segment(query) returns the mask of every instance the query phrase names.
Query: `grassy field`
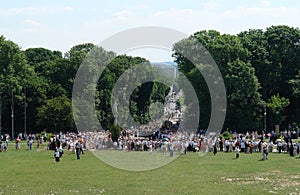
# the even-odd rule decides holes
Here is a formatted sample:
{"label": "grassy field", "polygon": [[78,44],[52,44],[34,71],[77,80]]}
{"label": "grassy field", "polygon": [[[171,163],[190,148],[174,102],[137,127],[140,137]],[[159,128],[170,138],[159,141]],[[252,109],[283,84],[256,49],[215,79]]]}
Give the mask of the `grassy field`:
{"label": "grassy field", "polygon": [[[287,154],[276,154],[270,153],[268,161],[260,161],[261,154],[241,154],[239,159],[235,159],[234,153],[217,153],[216,157],[210,153],[204,156],[200,156],[196,153],[190,153],[182,155],[175,160],[162,167],[148,171],[137,172],[120,170],[105,164],[91,153],[87,152],[83,155],[81,160],[76,160],[75,154],[68,152],[65,153],[60,163],[55,163],[52,151],[47,151],[43,149],[39,150],[35,148],[31,151],[27,151],[24,145],[18,152],[13,148],[13,144],[11,144],[8,151],[0,153],[0,194],[300,194],[300,158],[291,157]],[[129,159],[131,154],[127,153]]]}

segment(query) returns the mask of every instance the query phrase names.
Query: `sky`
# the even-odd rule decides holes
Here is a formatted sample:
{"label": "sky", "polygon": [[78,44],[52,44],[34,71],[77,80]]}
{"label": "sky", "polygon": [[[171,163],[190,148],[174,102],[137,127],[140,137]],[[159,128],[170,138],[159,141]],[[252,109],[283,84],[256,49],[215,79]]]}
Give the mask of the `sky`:
{"label": "sky", "polygon": [[[223,33],[236,34],[242,31],[253,29],[265,29],[273,25],[288,25],[294,27],[300,27],[300,1],[296,0],[285,1],[273,0],[183,0],[112,0],[108,1],[100,0],[28,0],[24,1],[10,0],[0,0],[0,35],[3,35],[6,39],[11,40],[18,44],[23,50],[34,47],[43,47],[52,50],[58,50],[64,53],[68,51],[71,47],[81,43],[91,42],[96,44],[118,32],[135,27],[148,26],[160,26],[174,29],[189,35],[200,30],[208,30],[213,29]],[[159,51],[151,49],[131,51],[132,55],[136,54],[154,61],[167,61],[171,60],[170,51]]]}

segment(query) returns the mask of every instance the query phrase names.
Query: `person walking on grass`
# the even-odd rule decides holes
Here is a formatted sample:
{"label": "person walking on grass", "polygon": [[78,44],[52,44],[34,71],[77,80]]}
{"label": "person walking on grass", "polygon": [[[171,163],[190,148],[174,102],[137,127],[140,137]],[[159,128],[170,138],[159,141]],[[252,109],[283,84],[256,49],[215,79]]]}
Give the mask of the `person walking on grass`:
{"label": "person walking on grass", "polygon": [[263,152],[262,150],[263,155],[262,160],[265,161],[263,160],[268,160],[268,157],[267,159],[268,153],[267,146],[264,146],[263,148]]}
{"label": "person walking on grass", "polygon": [[60,162],[60,154],[57,148],[56,147],[54,154],[55,160],[56,162]]}

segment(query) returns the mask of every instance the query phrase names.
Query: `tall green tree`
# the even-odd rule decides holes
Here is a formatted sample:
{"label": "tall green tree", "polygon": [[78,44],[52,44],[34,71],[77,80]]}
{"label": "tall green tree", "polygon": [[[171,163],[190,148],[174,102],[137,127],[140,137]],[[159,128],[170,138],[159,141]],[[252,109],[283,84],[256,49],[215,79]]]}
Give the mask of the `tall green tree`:
{"label": "tall green tree", "polygon": [[283,112],[286,106],[287,107],[290,103],[289,99],[288,99],[284,97],[280,97],[278,93],[277,95],[272,96],[267,104],[267,105],[271,112],[270,114],[271,114],[273,125],[280,125],[281,123],[286,117]]}
{"label": "tall green tree", "polygon": [[281,25],[279,26],[272,26],[268,28],[265,33],[268,42],[267,49],[270,55],[269,59],[272,63],[272,70],[270,70],[270,75],[267,76],[274,78],[272,84],[273,86],[270,96],[276,95],[278,92],[280,96],[288,98],[290,102],[289,106],[284,111],[288,114],[286,120],[282,123],[286,127],[288,123],[299,122],[300,120],[300,113],[296,108],[300,106],[299,102],[299,98],[295,97],[291,89],[291,85],[289,84],[289,80],[294,78],[295,75],[297,75],[300,68],[300,29],[287,26]]}
{"label": "tall green tree", "polygon": [[255,71],[255,75],[257,76],[258,80],[261,85],[261,87],[259,90],[262,95],[262,99],[266,100],[269,98],[270,92],[270,87],[273,87],[272,82],[271,77],[270,77],[266,75],[271,73],[270,72],[272,68],[272,64],[269,60],[269,53],[267,50],[267,46],[268,44],[265,33],[263,30],[257,29],[250,29],[249,31],[245,31],[238,34],[238,35],[241,40],[242,45],[249,51],[249,59],[252,66],[254,67]]}
{"label": "tall green tree", "polygon": [[[296,121],[300,121],[300,117],[299,116],[300,112],[298,108],[300,105],[300,99],[295,94],[295,80],[300,68],[300,33],[299,29],[283,25],[271,26],[264,31],[255,29],[243,32],[239,34],[242,44],[249,50],[251,63],[255,70],[257,76],[262,87],[260,91],[265,102],[273,96],[279,94],[284,97],[288,98],[290,102],[289,106],[285,108],[283,112],[287,114],[286,118],[283,122],[283,126]],[[268,118],[268,126],[275,122]]]}
{"label": "tall green tree", "polygon": [[[208,31],[202,31],[194,33],[190,38],[181,41],[175,44],[174,49],[174,57],[180,71],[185,74],[192,84],[198,96],[200,107],[200,129],[206,129],[210,118],[211,109],[210,105],[211,103],[210,99],[215,97],[210,97],[209,90],[203,78],[203,77],[193,64],[184,56],[179,51],[183,49],[192,51],[188,52],[193,54],[192,58],[205,59],[205,52],[203,49],[202,56],[194,52],[189,48],[187,43],[193,39],[195,39],[201,43],[210,53],[217,64],[223,76],[227,92],[227,110],[224,129],[228,128],[235,130],[248,130],[259,127],[260,114],[261,96],[259,92],[260,85],[255,74],[255,72],[249,61],[249,51],[245,48],[243,46],[238,36],[223,34],[222,36],[219,32],[212,30]],[[219,78],[214,78],[216,83]],[[184,103],[187,103],[185,104],[189,105],[189,101]]]}
{"label": "tall green tree", "polygon": [[75,129],[75,125],[73,119],[72,108],[72,104],[70,99],[65,96],[60,96],[62,97],[57,97],[46,101],[46,104],[38,108],[38,112],[37,116],[38,120],[37,123],[40,128],[45,129],[46,129],[51,132],[66,131],[74,131]]}
{"label": "tall green tree", "polygon": [[[117,81],[123,73],[131,68],[138,66],[141,64],[145,64],[150,67],[150,63],[146,59],[138,57],[134,57],[123,55],[119,55],[121,56],[117,56],[111,61],[103,72],[99,80],[97,87],[96,97],[97,97],[96,103],[98,115],[102,126],[106,129],[110,127],[114,124],[115,120],[112,110],[112,92],[115,86]],[[131,115],[137,123],[141,124],[148,123],[150,119],[149,108],[151,103],[158,101],[164,103],[164,98],[167,94],[169,87],[155,82],[146,82],[135,88],[129,99],[124,98],[118,99],[118,101],[129,102],[129,113],[121,116],[123,121],[127,121],[128,116]],[[138,71],[138,73],[134,73],[124,81],[124,86],[125,88],[127,83],[128,85],[135,82],[135,76],[144,77],[152,71],[143,69],[145,66]],[[126,124],[121,125],[128,125],[125,127],[130,128],[132,124]],[[124,111],[119,109],[119,113],[124,113]],[[119,104],[123,102],[115,102]],[[125,128],[124,126],[121,127]]]}
{"label": "tall green tree", "polygon": [[28,102],[27,114],[28,118],[28,129],[31,130],[36,129],[37,123],[37,116],[36,118],[38,112],[37,108],[45,104],[46,100],[54,98],[66,94],[66,91],[62,85],[54,78],[52,76],[56,69],[56,61],[62,60],[62,53],[58,51],[53,51],[43,48],[30,48],[24,51],[27,61],[30,67],[34,69],[37,77],[32,80],[31,85],[26,85],[26,94]]}
{"label": "tall green tree", "polygon": [[14,128],[16,131],[24,132],[24,117],[23,113],[24,103],[24,90],[25,86],[30,86],[35,75],[34,69],[28,65],[24,54],[16,43],[5,39],[6,38],[0,35],[0,106],[0,113],[1,117],[0,127],[4,129],[7,134],[12,127],[11,118],[12,112],[14,111]]}

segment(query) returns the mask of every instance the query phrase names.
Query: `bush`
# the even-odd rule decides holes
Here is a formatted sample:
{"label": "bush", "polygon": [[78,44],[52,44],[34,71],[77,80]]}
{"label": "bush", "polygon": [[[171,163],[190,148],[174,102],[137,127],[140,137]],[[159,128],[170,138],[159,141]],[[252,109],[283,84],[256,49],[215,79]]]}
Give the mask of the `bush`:
{"label": "bush", "polygon": [[225,131],[219,136],[223,135],[221,136],[226,140],[233,138],[234,138],[234,134],[230,134],[229,131]]}
{"label": "bush", "polygon": [[53,135],[53,133],[47,133],[46,131],[42,131],[40,134],[40,135],[44,140],[44,135],[46,132],[46,138],[48,142],[50,139]]}

